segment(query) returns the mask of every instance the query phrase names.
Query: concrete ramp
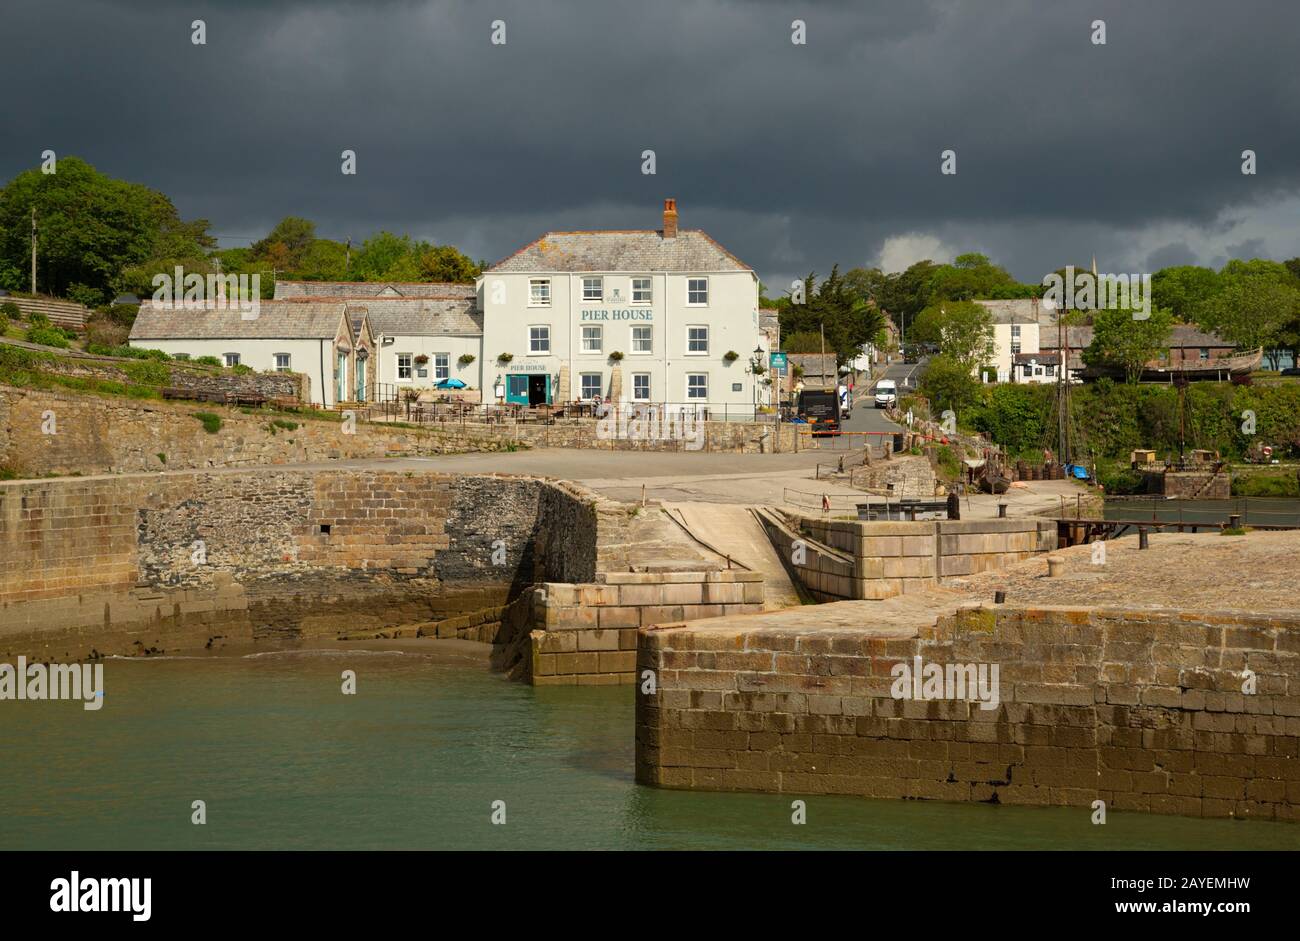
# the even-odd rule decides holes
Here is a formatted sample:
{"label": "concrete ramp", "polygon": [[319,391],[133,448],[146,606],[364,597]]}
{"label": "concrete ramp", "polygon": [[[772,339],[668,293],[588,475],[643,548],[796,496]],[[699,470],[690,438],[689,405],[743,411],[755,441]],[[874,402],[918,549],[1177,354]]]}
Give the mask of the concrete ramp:
{"label": "concrete ramp", "polygon": [[752,509],[748,505],[692,502],[663,504],[665,510],[695,538],[722,556],[726,556],[763,575],[765,586],[765,610],[798,606],[802,603],[782,561]]}

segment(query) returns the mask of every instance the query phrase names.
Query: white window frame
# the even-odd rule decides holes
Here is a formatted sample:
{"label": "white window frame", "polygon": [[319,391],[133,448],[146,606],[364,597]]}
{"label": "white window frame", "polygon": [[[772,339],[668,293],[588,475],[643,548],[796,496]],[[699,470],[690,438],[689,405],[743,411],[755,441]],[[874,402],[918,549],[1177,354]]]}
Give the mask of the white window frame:
{"label": "white window frame", "polygon": [[[585,276],[581,279],[582,303],[602,303],[604,299],[603,280],[603,276]],[[589,283],[594,283],[595,287],[595,294],[589,296]]]}
{"label": "white window frame", "polygon": [[[688,277],[686,280],[686,306],[691,307],[705,307],[709,306],[709,279],[706,275],[705,277]],[[703,282],[703,293],[704,297],[703,301],[692,301],[691,296],[693,291],[692,284],[699,282]]]}
{"label": "white window frame", "polygon": [[[638,324],[630,326],[629,346],[631,355],[653,355],[653,326],[645,324]],[[638,331],[647,331],[648,335],[647,339],[648,345],[648,349],[637,349],[638,340],[637,337]]]}
{"label": "white window frame", "polygon": [[[586,400],[596,397],[603,397],[604,379],[603,373],[597,372],[582,372],[579,376],[579,387],[582,400]],[[596,390],[594,395],[587,393],[587,380],[594,377],[596,380]]]}
{"label": "white window frame", "polygon": [[[414,369],[414,354],[407,352],[395,354],[396,371],[395,372],[395,381],[400,382],[408,382],[413,381]],[[404,367],[406,372],[405,376],[402,375]],[[406,361],[405,366],[403,366],[403,361],[404,357]]]}
{"label": "white window frame", "polygon": [[[692,372],[685,375],[686,388],[686,401],[691,402],[699,400],[708,401],[709,397],[709,374],[706,372]],[[692,395],[692,389],[698,387],[693,387],[691,379],[701,377],[704,379],[703,388],[703,395]]]}
{"label": "white window frame", "polygon": [[228,352],[223,354],[223,361],[226,368],[230,368],[241,364],[241,354],[237,352]]}
{"label": "white window frame", "polygon": [[[647,372],[632,373],[631,379],[632,385],[632,401],[641,402],[647,402],[651,400],[652,388],[652,382],[651,373]],[[643,378],[645,381],[645,392],[644,396],[638,396],[637,391],[637,380]]]}
{"label": "white window frame", "polygon": [[[291,354],[287,353],[276,353],[272,355],[275,366],[275,371],[280,372],[291,372]],[[280,361],[283,356],[284,362],[282,366]]]}
{"label": "white window frame", "polygon": [[[711,341],[709,324],[688,324],[686,327],[686,344],[685,355],[690,356],[708,356]],[[704,350],[691,350],[692,339],[691,330],[704,330]]]}
{"label": "white window frame", "polygon": [[[581,329],[581,353],[586,354],[603,354],[603,325],[597,324],[582,324]],[[589,345],[589,339],[594,339],[595,346]],[[594,337],[589,337],[588,331],[594,331]]]}
{"label": "white window frame", "polygon": [[[529,279],[529,284],[528,307],[552,307],[552,286],[551,279],[547,278]],[[540,299],[535,296],[534,291],[534,287],[544,287],[545,299]]]}
{"label": "white window frame", "polygon": [[[549,356],[551,351],[550,336],[550,324],[529,324],[528,351],[528,356]],[[540,342],[544,342],[544,348],[534,348],[534,341]],[[533,333],[536,330],[544,331],[544,333],[535,338]]]}
{"label": "white window frame", "polygon": [[[630,280],[630,303],[634,306],[648,306],[653,304],[653,281],[651,277],[647,276],[633,276]],[[638,288],[637,286],[638,282],[645,282],[645,299],[637,299]]]}
{"label": "white window frame", "polygon": [[433,378],[435,382],[450,377],[450,354],[447,352],[435,352],[432,357],[434,367]]}

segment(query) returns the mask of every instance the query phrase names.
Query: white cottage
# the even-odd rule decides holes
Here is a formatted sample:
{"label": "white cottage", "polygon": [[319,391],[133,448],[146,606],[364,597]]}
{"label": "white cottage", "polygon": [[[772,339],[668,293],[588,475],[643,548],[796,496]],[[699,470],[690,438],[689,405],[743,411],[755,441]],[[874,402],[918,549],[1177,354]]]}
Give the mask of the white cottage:
{"label": "white cottage", "polygon": [[182,360],[212,356],[228,367],[243,365],[259,371],[297,372],[310,377],[311,403],[328,408],[344,402],[367,401],[373,398],[375,381],[368,363],[376,346],[363,310],[357,313],[354,323],[344,302],[312,300],[284,301],[262,301],[255,317],[235,306],[176,307],[143,301],[127,341],[132,347],[158,349]]}
{"label": "white cottage", "polygon": [[438,282],[351,282],[277,281],[275,297],[301,303],[331,299],[345,304],[351,316],[363,314],[373,333],[375,357],[371,368],[382,398],[402,389],[428,390],[444,380],[459,380],[468,388],[481,389],[482,321],[473,284]]}

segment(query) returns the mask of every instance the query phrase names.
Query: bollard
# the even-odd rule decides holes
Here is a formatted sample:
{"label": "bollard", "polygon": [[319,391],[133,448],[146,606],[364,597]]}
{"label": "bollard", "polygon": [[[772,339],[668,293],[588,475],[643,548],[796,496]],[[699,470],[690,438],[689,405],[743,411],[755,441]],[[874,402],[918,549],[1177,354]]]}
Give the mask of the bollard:
{"label": "bollard", "polygon": [[1007,504],[1004,502],[998,502],[998,518],[1006,518]]}
{"label": "bollard", "polygon": [[1002,590],[996,590],[994,596],[994,603],[999,605],[1005,602],[1006,593]]}
{"label": "bollard", "polygon": [[1139,527],[1139,549],[1144,550],[1149,548],[1148,537],[1148,531],[1146,527]]}
{"label": "bollard", "polygon": [[1047,560],[1049,568],[1049,577],[1061,577],[1064,573],[1065,560],[1061,557],[1057,556],[1048,556]]}

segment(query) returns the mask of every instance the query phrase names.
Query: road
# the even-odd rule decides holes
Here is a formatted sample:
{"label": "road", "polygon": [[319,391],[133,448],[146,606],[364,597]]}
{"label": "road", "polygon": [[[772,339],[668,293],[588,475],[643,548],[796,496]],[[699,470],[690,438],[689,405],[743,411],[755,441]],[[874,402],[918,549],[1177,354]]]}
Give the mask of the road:
{"label": "road", "polygon": [[[859,388],[859,400],[855,405],[849,419],[841,424],[842,430],[852,432],[898,432],[902,427],[888,420],[883,409],[877,409],[874,404],[874,396],[871,390]],[[914,390],[915,386],[907,384],[919,379],[924,362],[909,364],[897,362],[889,365],[878,378],[889,378],[895,382],[901,395]],[[879,437],[873,436],[873,444],[879,444]]]}

